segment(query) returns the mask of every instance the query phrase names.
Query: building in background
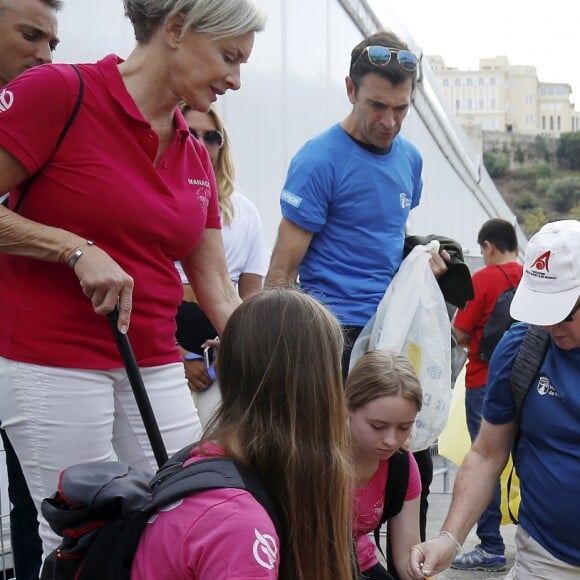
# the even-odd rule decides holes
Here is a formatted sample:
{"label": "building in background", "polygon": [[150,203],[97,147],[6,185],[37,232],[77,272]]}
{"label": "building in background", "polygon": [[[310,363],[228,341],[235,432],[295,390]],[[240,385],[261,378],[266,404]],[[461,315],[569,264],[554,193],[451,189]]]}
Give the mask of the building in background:
{"label": "building in background", "polygon": [[571,101],[572,87],[565,83],[544,83],[538,80],[535,65],[510,65],[507,56],[480,59],[478,70],[460,70],[447,66],[441,56],[426,56],[431,68],[440,85],[441,92],[449,109],[454,112],[462,126],[472,135],[478,131],[491,131],[557,138],[563,133],[580,131],[580,112],[576,111]]}

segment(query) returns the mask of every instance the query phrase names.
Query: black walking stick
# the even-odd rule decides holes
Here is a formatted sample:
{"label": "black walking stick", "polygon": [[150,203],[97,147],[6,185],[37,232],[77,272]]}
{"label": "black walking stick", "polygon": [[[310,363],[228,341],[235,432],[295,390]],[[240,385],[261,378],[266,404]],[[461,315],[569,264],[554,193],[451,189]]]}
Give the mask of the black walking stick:
{"label": "black walking stick", "polygon": [[109,322],[129,379],[146,431],[152,447],[155,458],[159,467],[166,463],[168,456],[145,386],[138,366],[130,343],[127,335],[120,333],[117,327],[119,313],[117,306],[113,311],[106,316]]}

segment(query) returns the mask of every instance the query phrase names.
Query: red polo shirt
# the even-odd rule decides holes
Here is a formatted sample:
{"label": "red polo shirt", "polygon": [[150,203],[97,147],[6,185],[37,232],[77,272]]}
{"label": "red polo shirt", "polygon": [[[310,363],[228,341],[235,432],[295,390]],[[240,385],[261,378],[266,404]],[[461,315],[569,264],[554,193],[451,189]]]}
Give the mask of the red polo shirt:
{"label": "red polo shirt", "polygon": [[[220,228],[217,190],[210,160],[204,147],[189,137],[187,125],[180,113],[175,113],[176,135],[155,166],[154,162],[159,140],[128,94],[117,67],[120,59],[111,54],[96,64],[78,65],[86,87],[80,111],[58,151],[52,155],[58,137],[76,102],[80,81],[69,65],[46,65],[31,69],[5,87],[11,106],[0,111],[0,146],[17,158],[31,175],[45,166],[28,192],[18,213],[37,222],[68,230],[94,242],[111,255],[135,281],[132,318],[129,334],[139,365],[152,366],[180,360],[175,347],[175,315],[183,290],[173,262],[187,256],[199,242],[205,228]],[[68,266],[0,253],[0,355],[15,360],[61,367],[105,369],[122,366],[106,319],[94,313],[90,301],[83,295],[77,277]],[[14,191],[10,203],[15,204],[19,191]]]}

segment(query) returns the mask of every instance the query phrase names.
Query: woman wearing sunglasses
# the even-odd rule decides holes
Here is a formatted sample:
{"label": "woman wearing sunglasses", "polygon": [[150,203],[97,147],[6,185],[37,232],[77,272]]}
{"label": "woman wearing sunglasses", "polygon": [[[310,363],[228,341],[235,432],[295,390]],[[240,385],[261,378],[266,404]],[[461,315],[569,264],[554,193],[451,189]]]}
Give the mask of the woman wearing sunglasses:
{"label": "woman wearing sunglasses", "polygon": [[[207,113],[196,111],[183,104],[181,108],[191,134],[204,145],[209,154],[215,174],[218,189],[222,231],[227,267],[233,284],[243,301],[261,289],[267,266],[263,240],[262,223],[258,212],[252,202],[234,189],[234,170],[228,134],[216,109],[212,106]],[[203,425],[219,398],[217,385],[209,389],[215,378],[212,367],[206,368],[207,361],[202,358],[202,343],[217,336],[217,332],[197,302],[194,292],[182,272],[182,280],[184,284],[184,297],[177,316],[177,340],[183,351],[186,373]]]}

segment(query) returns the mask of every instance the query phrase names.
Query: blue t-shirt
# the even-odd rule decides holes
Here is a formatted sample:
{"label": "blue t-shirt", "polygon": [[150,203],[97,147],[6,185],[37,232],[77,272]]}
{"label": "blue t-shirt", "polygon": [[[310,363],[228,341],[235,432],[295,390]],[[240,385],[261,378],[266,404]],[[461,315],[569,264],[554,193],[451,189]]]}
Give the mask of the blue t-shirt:
{"label": "blue t-shirt", "polygon": [[[540,370],[529,391],[522,408],[520,437],[515,458],[516,469],[520,479],[521,499],[519,518],[522,527],[553,556],[573,566],[580,566],[580,349],[562,350],[552,342]],[[490,362],[486,397],[483,407],[483,417],[492,424],[505,424],[515,419],[515,407],[509,384],[509,377],[513,361],[525,334],[528,325],[517,323],[500,341]]]}
{"label": "blue t-shirt", "polygon": [[307,252],[299,268],[300,287],[328,305],[343,325],[362,326],[370,319],[402,261],[404,238],[404,229],[410,210],[419,204],[422,187],[422,159],[416,148],[399,134],[387,154],[371,153],[358,144],[337,124],[305,144],[292,160],[281,197],[282,215],[298,226],[314,234]]}

